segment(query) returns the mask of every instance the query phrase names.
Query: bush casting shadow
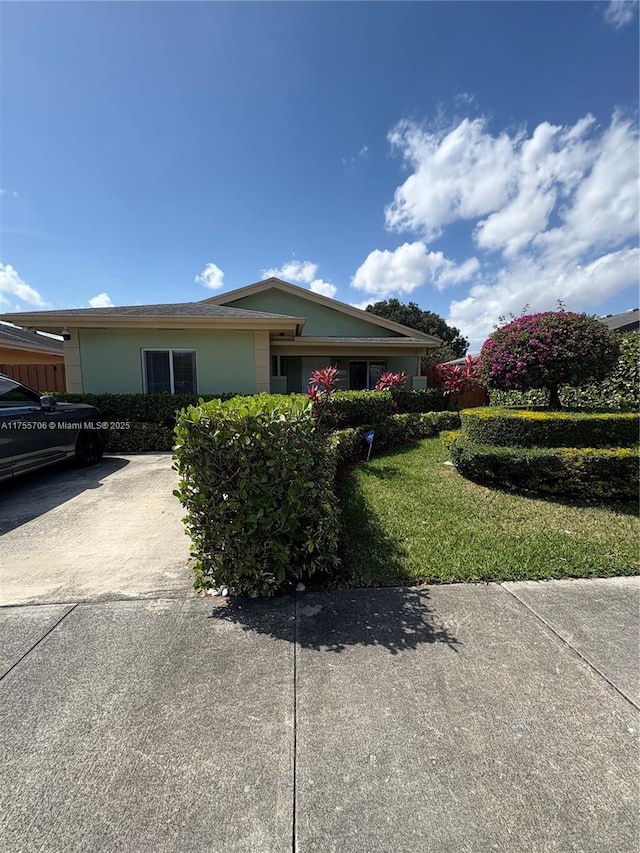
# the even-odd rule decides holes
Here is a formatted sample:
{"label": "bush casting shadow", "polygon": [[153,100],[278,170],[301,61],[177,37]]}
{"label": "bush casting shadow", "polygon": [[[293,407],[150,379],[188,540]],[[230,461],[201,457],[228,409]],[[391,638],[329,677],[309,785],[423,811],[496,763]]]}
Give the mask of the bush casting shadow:
{"label": "bush casting shadow", "polygon": [[[386,579],[388,585],[410,585],[415,583],[415,577],[407,571],[405,562],[407,554],[406,547],[393,537],[368,502],[356,477],[352,476],[347,478],[341,483],[340,500],[341,524],[341,555],[344,577],[351,579],[351,586],[376,585],[375,578],[380,577]],[[360,470],[368,476],[383,480],[395,478],[398,470],[394,468],[381,470],[365,464]],[[386,470],[392,472],[387,476]]]}
{"label": "bush casting shadow", "polygon": [[322,652],[339,653],[352,646],[379,646],[386,649],[392,654],[416,650],[424,644],[443,643],[456,653],[459,642],[438,620],[430,606],[430,598],[428,589],[399,588],[395,588],[306,593],[283,596],[269,600],[233,599],[227,604],[215,605],[210,618],[228,621],[241,626],[244,631],[254,631],[278,639],[296,643],[304,648]]}
{"label": "bush casting shadow", "polygon": [[538,492],[514,485],[510,485],[480,477],[465,475],[456,470],[460,477],[476,485],[504,495],[521,497],[543,502],[551,505],[555,505],[578,509],[597,509],[612,513],[630,516],[635,518],[640,515],[640,507],[637,503],[617,499],[595,498],[588,500],[575,497]]}

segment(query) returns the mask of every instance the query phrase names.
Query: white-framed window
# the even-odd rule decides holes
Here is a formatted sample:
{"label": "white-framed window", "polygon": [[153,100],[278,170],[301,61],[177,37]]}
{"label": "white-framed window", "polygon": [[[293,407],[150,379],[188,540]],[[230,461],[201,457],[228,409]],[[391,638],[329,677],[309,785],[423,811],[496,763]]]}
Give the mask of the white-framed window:
{"label": "white-framed window", "polygon": [[196,351],[188,349],[166,349],[155,348],[142,350],[143,385],[145,393],[162,393],[197,394],[197,374]]}
{"label": "white-framed window", "polygon": [[386,369],[386,361],[353,360],[349,362],[349,390],[369,390],[374,389],[382,374]]}

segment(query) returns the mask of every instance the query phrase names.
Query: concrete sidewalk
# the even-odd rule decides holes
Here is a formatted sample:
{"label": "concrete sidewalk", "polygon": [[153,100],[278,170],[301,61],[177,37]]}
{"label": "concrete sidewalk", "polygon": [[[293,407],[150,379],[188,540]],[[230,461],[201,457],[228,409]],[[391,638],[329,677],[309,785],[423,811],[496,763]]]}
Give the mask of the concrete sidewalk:
{"label": "concrete sidewalk", "polygon": [[640,578],[350,591],[224,605],[184,597],[6,608],[0,610],[0,710],[4,723],[0,736],[0,833],[2,849],[26,851],[216,851],[358,853],[469,851],[569,851],[635,853],[638,849],[638,663]]}

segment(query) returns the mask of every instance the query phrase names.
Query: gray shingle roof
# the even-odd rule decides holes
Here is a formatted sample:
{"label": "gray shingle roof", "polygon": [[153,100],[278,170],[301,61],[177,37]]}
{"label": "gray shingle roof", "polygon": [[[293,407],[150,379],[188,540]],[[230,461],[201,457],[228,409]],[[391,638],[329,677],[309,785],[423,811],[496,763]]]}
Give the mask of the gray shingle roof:
{"label": "gray shingle roof", "polygon": [[290,316],[265,312],[226,307],[198,302],[188,302],[151,305],[119,306],[104,308],[93,308],[73,309],[53,312],[75,317],[126,316],[141,316],[210,317],[252,319],[295,319]]}
{"label": "gray shingle roof", "polygon": [[640,328],[640,309],[633,309],[617,314],[604,316],[599,319],[610,329],[616,331],[631,331]]}
{"label": "gray shingle roof", "polygon": [[61,355],[63,354],[63,342],[34,332],[30,332],[25,329],[14,327],[0,323],[0,346],[11,346],[11,344],[18,344],[22,346],[31,346],[46,350]]}

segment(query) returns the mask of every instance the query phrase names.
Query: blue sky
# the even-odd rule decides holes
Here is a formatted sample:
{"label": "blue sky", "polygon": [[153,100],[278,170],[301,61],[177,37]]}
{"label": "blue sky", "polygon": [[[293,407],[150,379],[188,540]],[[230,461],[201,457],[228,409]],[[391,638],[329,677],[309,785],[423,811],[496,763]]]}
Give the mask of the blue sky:
{"label": "blue sky", "polygon": [[554,308],[559,298],[570,308],[602,314],[634,307],[638,304],[638,5],[632,2],[234,3],[4,3],[1,12],[0,311],[198,300],[260,279],[268,272],[357,306],[392,296],[438,312],[480,343],[501,314]]}

